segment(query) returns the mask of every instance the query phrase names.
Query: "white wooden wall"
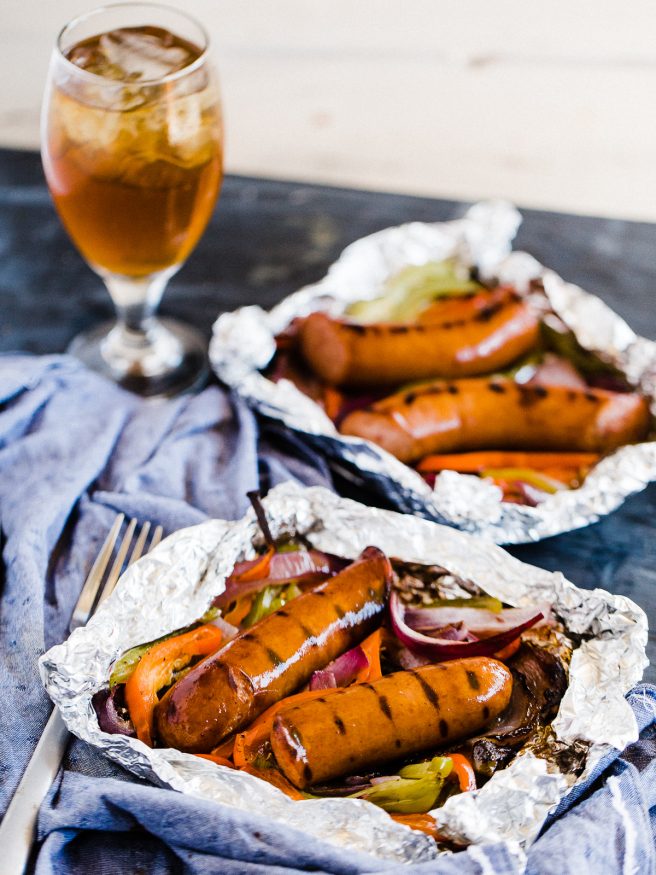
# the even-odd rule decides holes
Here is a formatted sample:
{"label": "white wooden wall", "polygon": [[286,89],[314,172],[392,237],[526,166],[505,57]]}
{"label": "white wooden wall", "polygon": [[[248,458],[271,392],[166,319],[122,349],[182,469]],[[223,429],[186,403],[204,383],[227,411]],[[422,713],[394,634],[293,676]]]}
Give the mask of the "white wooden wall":
{"label": "white wooden wall", "polygon": [[[656,1],[648,0],[360,0],[168,0],[200,17],[211,33],[224,89],[228,143],[228,168],[233,172],[469,199],[499,195],[526,205],[656,221]],[[97,4],[83,0],[0,0],[0,146],[37,147],[39,104],[50,48],[62,23]]]}

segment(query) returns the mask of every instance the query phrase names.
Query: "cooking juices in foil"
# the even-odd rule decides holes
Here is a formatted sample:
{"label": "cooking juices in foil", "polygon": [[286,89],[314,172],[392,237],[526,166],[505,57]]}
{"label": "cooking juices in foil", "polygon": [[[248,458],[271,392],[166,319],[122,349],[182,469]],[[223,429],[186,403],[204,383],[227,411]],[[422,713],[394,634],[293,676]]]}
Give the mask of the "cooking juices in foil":
{"label": "cooking juices in foil", "polygon": [[276,353],[276,339],[294,319],[319,309],[337,317],[353,302],[378,297],[385,282],[405,267],[454,257],[467,267],[476,269],[481,279],[512,285],[521,293],[531,294],[537,306],[550,311],[572,332],[576,342],[649,399],[652,414],[656,414],[656,343],[639,337],[600,299],[563,280],[525,253],[511,251],[511,244],[521,220],[517,210],[505,202],[475,204],[463,219],[437,224],[412,223],[384,230],[350,244],[322,281],[290,295],[269,313],[253,305],[218,317],[209,354],[217,375],[262,413],[307,436],[346,477],[365,484],[406,513],[412,513],[508,544],[533,541],[588,525],[618,507],[627,496],[644,488],[656,475],[656,441],[624,446],[598,462],[578,488],[558,490],[533,507],[503,502],[501,490],[488,480],[444,470],[431,487],[418,473],[370,441],[340,434],[323,409],[286,378],[275,382],[262,375]]}
{"label": "cooking juices in foil", "polygon": [[[440,834],[462,844],[506,840],[516,849],[534,840],[546,816],[578,780],[567,763],[583,764],[586,775],[612,746],[621,749],[638,737],[635,718],[623,695],[641,678],[646,659],[647,624],[643,611],[627,598],[600,590],[580,591],[563,576],[526,565],[494,545],[422,519],[369,508],[320,488],[304,489],[288,482],[274,489],[264,501],[273,538],[302,534],[316,549],[354,559],[367,545],[375,545],[406,563],[440,567],[446,573],[439,584],[449,597],[467,595],[461,583],[474,583],[486,593],[514,607],[548,604],[575,646],[570,665],[569,684],[547,737],[518,755],[479,790],[454,796],[434,812]],[[399,862],[430,860],[440,852],[431,838],[395,823],[385,812],[362,800],[330,798],[296,802],[257,778],[172,749],[152,749],[132,737],[102,733],[91,701],[95,693],[106,687],[112,664],[127,649],[193,623],[222,591],[236,561],[252,557],[262,537],[252,511],[238,522],[213,521],[175,533],[127,571],[113,594],[88,623],[42,657],[40,667],[45,686],[71,731],[134,773],[188,794],[264,815],[320,839]]]}

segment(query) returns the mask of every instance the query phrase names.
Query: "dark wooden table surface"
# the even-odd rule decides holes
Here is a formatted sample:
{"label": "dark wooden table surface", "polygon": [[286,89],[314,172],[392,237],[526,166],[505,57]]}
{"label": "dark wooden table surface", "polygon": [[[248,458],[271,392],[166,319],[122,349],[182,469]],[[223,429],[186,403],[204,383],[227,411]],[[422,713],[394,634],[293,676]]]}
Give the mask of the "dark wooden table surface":
{"label": "dark wooden table surface", "polygon": [[[348,242],[382,228],[410,220],[436,221],[461,215],[466,205],[457,202],[312,186],[306,184],[228,177],[211,224],[198,248],[166,293],[161,311],[188,321],[208,334],[218,312],[252,302],[268,307],[305,283],[316,281]],[[78,256],[55,215],[43,178],[39,160],[36,154],[0,150],[0,351],[61,352],[76,332],[111,315],[111,305],[101,283]],[[656,225],[565,215],[527,210],[516,243],[568,279],[601,296],[641,334],[656,339]],[[563,573],[580,587],[599,587],[631,597],[647,611],[651,627],[656,627],[656,485],[650,487],[598,524],[533,545],[513,548],[512,552],[524,560]],[[648,648],[652,659],[656,658],[656,636],[652,631]],[[649,667],[645,678],[656,683],[656,667]]]}

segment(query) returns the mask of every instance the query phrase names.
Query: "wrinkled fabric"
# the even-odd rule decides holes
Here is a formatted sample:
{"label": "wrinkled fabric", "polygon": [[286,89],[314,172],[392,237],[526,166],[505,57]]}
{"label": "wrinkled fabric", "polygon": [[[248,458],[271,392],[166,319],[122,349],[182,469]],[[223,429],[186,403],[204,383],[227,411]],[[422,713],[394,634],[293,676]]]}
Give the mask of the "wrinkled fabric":
{"label": "wrinkled fabric", "polygon": [[[318,457],[293,458],[259,436],[255,417],[240,400],[213,385],[199,394],[165,401],[143,401],[92,373],[71,357],[0,356],[0,522],[3,539],[4,578],[0,612],[0,714],[12,716],[0,733],[0,813],[4,811],[48,717],[51,705],[38,677],[37,660],[43,651],[66,638],[69,619],[82,583],[118,511],[163,525],[165,534],[213,517],[240,518],[247,506],[246,492],[261,483],[267,487],[291,478],[306,484],[331,486],[326,467]],[[87,753],[78,754],[76,744],[70,756],[89,760]],[[104,762],[97,767],[104,775],[108,771]]]}
{"label": "wrinkled fabric", "polygon": [[[69,357],[0,356],[0,518],[4,564],[0,605],[0,720],[0,811],[4,811],[46,721],[50,706],[37,675],[36,659],[46,649],[64,638],[79,588],[117,511],[162,524],[166,533],[211,517],[236,518],[244,514],[247,489],[269,487],[290,478],[309,485],[332,485],[324,462],[295,436],[281,436],[278,430],[263,435],[248,408],[215,385],[196,395],[168,401],[141,401],[93,374]],[[39,851],[34,868],[37,873],[185,873],[366,873],[404,871],[466,875],[514,875],[524,868],[515,851],[503,844],[480,847],[407,868],[317,841],[265,818],[148,785],[120,769],[88,746],[73,740],[59,776],[44,803],[39,816]],[[654,838],[656,827],[656,688],[642,684],[628,696],[641,730],[641,739],[622,753],[610,753],[588,782],[565,800],[528,853],[527,873],[655,873]]]}

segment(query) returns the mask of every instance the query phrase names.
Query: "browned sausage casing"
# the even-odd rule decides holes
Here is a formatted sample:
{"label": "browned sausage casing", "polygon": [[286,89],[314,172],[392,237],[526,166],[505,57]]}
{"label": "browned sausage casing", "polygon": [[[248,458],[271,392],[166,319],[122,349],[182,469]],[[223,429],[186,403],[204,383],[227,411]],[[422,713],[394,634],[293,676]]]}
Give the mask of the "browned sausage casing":
{"label": "browned sausage casing", "polygon": [[378,765],[441,746],[476,733],[502,712],[509,703],[512,690],[512,675],[505,665],[490,658],[467,658],[388,675],[370,684],[356,684],[343,690],[289,708],[275,718],[271,739],[272,746],[279,768],[293,784],[302,789],[349,774],[357,774]]}
{"label": "browned sausage casing", "polygon": [[646,399],[636,394],[611,392],[599,389],[578,390],[566,388],[519,385],[512,380],[499,378],[474,378],[466,380],[434,383],[418,390],[395,394],[363,410],[353,412],[345,418],[340,427],[341,433],[367,438],[405,462],[413,462],[431,453],[445,453],[484,449],[556,450],[605,453],[625,444],[644,439],[649,427],[649,411]]}
{"label": "browned sausage casing", "polygon": [[302,595],[233,639],[217,653],[207,658],[173,686],[159,703],[156,713],[158,735],[161,742],[184,751],[207,752],[231,733],[243,727],[273,703],[292,693],[309,679],[312,673],[361,641],[380,624],[391,579],[391,565],[381,550],[369,546],[356,561],[330,580],[308,593]]}
{"label": "browned sausage casing", "polygon": [[420,323],[404,324],[385,323],[361,324],[333,318],[322,312],[311,313],[301,324],[299,336],[302,354],[316,373],[329,384],[348,386],[369,386],[390,385],[436,377],[462,377],[481,374],[504,367],[536,345],[540,325],[528,305],[513,294],[504,302],[475,314],[469,319],[429,324]]}

